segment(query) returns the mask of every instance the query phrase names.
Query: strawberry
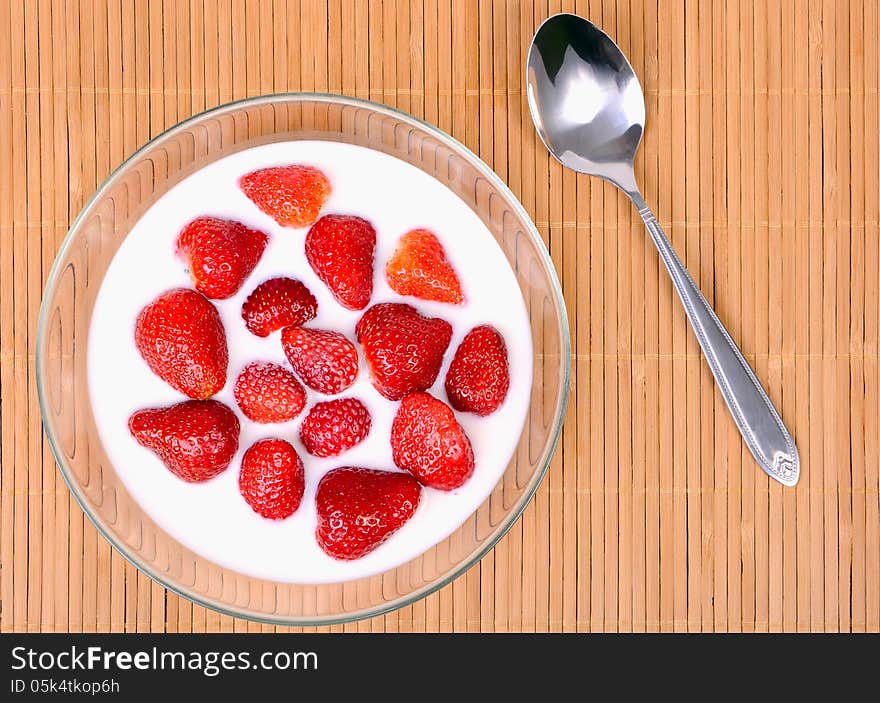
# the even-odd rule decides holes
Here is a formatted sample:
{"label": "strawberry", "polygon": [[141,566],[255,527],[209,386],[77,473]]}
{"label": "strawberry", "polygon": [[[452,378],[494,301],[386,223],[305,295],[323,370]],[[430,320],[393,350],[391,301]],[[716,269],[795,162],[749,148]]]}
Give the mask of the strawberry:
{"label": "strawberry", "polygon": [[251,229],[239,222],[212,217],[198,217],[183,228],[178,237],[176,246],[178,255],[187,262],[194,287],[208,298],[219,299],[229,298],[237,292],[244,281],[254,269],[261,257],[268,241],[267,235],[257,230]]}
{"label": "strawberry", "polygon": [[463,299],[460,282],[454,269],[447,259],[444,249],[436,236],[428,229],[416,229],[402,235],[397,249],[386,265],[386,277],[390,288],[401,295],[412,296],[426,300],[455,304],[461,304]]}
{"label": "strawberry", "polygon": [[358,360],[356,348],[346,337],[338,332],[290,326],[283,329],[281,339],[284,352],[295,372],[308,387],[325,394],[337,394],[349,387],[354,382],[358,372]]}
{"label": "strawberry", "polygon": [[317,313],[317,301],[307,287],[298,280],[282,277],[277,277],[265,281],[257,286],[245,301],[242,307],[242,316],[248,329],[254,334],[260,337],[266,337],[273,332],[291,325],[299,326],[314,318]]}
{"label": "strawberry", "polygon": [[370,413],[360,400],[353,398],[346,398],[317,403],[309,412],[300,427],[300,438],[305,448],[310,454],[320,457],[336,456],[350,449],[365,439],[370,430],[371,422]]}
{"label": "strawberry", "polygon": [[374,385],[381,394],[391,400],[399,400],[412,391],[427,389],[433,384],[441,367],[444,354],[450,342],[452,331],[451,325],[443,319],[423,317],[411,305],[395,303],[380,303],[366,311],[356,326],[357,339],[363,345],[366,358],[374,376]]}
{"label": "strawberry", "polygon": [[505,400],[509,385],[508,357],[505,343],[499,332],[491,326],[483,325],[475,328],[466,335],[456,351],[446,376],[445,387],[451,405],[456,410],[476,413],[481,416],[487,416],[496,410]]}
{"label": "strawberry", "polygon": [[443,402],[424,392],[415,392],[404,398],[392,423],[391,442],[394,461],[398,467],[412,473],[423,485],[447,491],[459,488],[474,472],[474,455],[470,441],[449,407]]}
{"label": "strawberry", "polygon": [[305,488],[303,464],[292,445],[281,439],[263,439],[253,444],[245,453],[242,459],[239,477],[239,489],[244,499],[255,512],[265,518],[277,520],[287,518],[297,510],[301,502]]}
{"label": "strawberry", "polygon": [[318,522],[316,537],[319,545],[329,556],[342,560],[351,560],[360,558],[377,548],[410,519],[419,505],[421,489],[418,483],[408,474],[351,467],[344,467],[327,472],[318,484],[316,495]]}
{"label": "strawberry", "polygon": [[166,408],[146,409],[135,412],[129,419],[129,430],[139,444],[154,451],[172,472],[184,481],[197,482],[208,480],[226,469],[238,448],[240,425],[236,416],[227,406],[217,400],[188,400]]}
{"label": "strawberry", "polygon": [[372,294],[373,280],[373,263],[376,233],[372,225],[360,217],[340,215],[324,215],[310,229],[305,240],[305,253],[311,267],[341,305],[352,310],[363,309],[368,305]]}
{"label": "strawberry", "polygon": [[271,217],[280,225],[286,227],[305,227],[315,222],[323,205],[331,192],[331,186],[325,174],[315,167],[301,165],[289,165],[259,169],[239,178],[239,186],[245,195],[263,212]]}
{"label": "strawberry", "polygon": [[304,389],[292,373],[279,365],[267,362],[254,362],[247,365],[238,376],[234,388],[234,396],[241,410],[250,420],[260,423],[279,423],[289,421],[301,412],[305,404],[306,396]]}
{"label": "strawberry", "polygon": [[136,322],[135,335],[136,346],[152,371],[175,389],[194,399],[205,399],[222,389],[226,381],[228,354],[225,331],[216,308],[202,294],[190,289],[173,289],[162,294],[140,312]]}

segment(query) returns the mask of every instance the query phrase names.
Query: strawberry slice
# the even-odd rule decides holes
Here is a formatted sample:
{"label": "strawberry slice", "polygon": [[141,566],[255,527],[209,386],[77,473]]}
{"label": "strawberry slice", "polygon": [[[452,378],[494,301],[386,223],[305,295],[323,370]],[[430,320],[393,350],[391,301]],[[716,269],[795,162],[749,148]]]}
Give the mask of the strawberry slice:
{"label": "strawberry slice", "polygon": [[263,212],[271,217],[280,225],[286,227],[304,227],[314,223],[331,190],[329,181],[323,172],[314,167],[302,165],[287,165],[256,170],[241,177],[239,181],[239,186],[246,196]]}
{"label": "strawberry slice", "polygon": [[173,289],[162,294],[139,313],[135,329],[135,342],[138,350],[152,371],[175,389],[194,399],[205,399],[221,390],[225,384],[228,361],[228,352],[225,333],[219,314],[213,304],[201,294],[191,289]]}
{"label": "strawberry slice", "polygon": [[386,265],[386,278],[391,289],[400,294],[443,303],[460,304],[464,301],[459,280],[455,270],[450,263],[440,242],[434,233],[426,229],[416,229],[402,235],[397,249]]}
{"label": "strawberry slice", "polygon": [[263,439],[253,444],[244,454],[239,475],[239,489],[245,500],[256,513],[268,519],[279,520],[287,518],[297,510],[301,502],[305,488],[303,464],[292,445],[281,439]]}
{"label": "strawberry slice", "polygon": [[318,403],[309,411],[300,428],[300,438],[306,450],[311,454],[318,457],[336,456],[350,449],[365,439],[371,427],[371,417],[369,411],[360,400],[353,398],[344,398]]}
{"label": "strawberry slice", "polygon": [[233,296],[257,265],[267,245],[268,237],[264,232],[249,228],[240,222],[213,217],[198,217],[185,226],[177,238],[176,253],[187,263],[195,288],[208,298],[223,299]]}
{"label": "strawberry slice", "polygon": [[255,422],[262,423],[280,423],[289,421],[301,413],[306,401],[306,394],[302,386],[291,372],[280,366],[269,362],[254,362],[247,365],[239,375],[234,386],[234,395],[237,403],[246,417]]}
{"label": "strawberry slice", "polygon": [[208,480],[226,469],[238,448],[240,425],[236,415],[226,406],[217,400],[188,400],[166,408],[145,409],[135,412],[129,419],[129,430],[139,444],[154,451],[172,473],[187,482],[200,482]]}
{"label": "strawberry slice", "polygon": [[426,393],[416,392],[404,398],[392,423],[391,442],[394,461],[398,467],[412,473],[423,485],[446,491],[460,487],[474,472],[474,455],[470,441],[449,407],[441,401]]}
{"label": "strawberry slice", "polygon": [[345,336],[337,332],[299,327],[285,327],[282,331],[281,339],[284,352],[294,371],[307,386],[321,393],[330,395],[340,393],[353,383],[358,374],[358,360],[356,348]]}
{"label": "strawberry slice", "polygon": [[299,326],[314,318],[317,313],[317,301],[307,287],[300,281],[284,277],[277,277],[265,281],[257,286],[245,301],[242,307],[242,316],[248,329],[254,334],[260,337],[266,337],[273,332],[291,325]]}
{"label": "strawberry slice", "polygon": [[309,264],[342,306],[352,310],[363,309],[368,305],[372,294],[373,280],[373,263],[376,240],[376,232],[368,221],[360,217],[340,215],[324,215],[311,227],[306,237],[305,250]]}
{"label": "strawberry slice", "polygon": [[373,551],[404,525],[412,516],[419,505],[421,489],[418,483],[409,474],[352,467],[344,467],[328,472],[321,480],[316,491],[316,503],[318,518],[316,538],[321,549],[330,556],[342,560],[352,560],[360,558]]}
{"label": "strawberry slice", "polygon": [[456,351],[446,376],[445,387],[451,405],[455,410],[475,413],[481,416],[486,416],[492,413],[504,402],[509,386],[508,356],[505,343],[499,332],[491,326],[483,325],[475,328],[467,334]]}
{"label": "strawberry slice", "polygon": [[380,303],[366,311],[356,326],[357,339],[363,345],[365,356],[373,374],[374,385],[381,394],[391,400],[399,400],[412,391],[427,389],[434,383],[441,367],[444,355],[451,339],[452,327],[448,322],[439,318],[430,318],[420,315],[411,305],[395,303]]}

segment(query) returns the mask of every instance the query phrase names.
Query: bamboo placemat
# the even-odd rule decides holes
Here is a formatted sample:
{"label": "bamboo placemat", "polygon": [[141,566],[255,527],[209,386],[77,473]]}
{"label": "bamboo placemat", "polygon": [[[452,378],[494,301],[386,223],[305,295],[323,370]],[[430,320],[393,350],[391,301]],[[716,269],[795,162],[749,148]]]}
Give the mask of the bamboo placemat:
{"label": "bamboo placemat", "polygon": [[[439,125],[479,154],[513,189],[539,226],[562,280],[574,339],[571,397],[560,447],[538,495],[506,538],[478,566],[438,593],[385,617],[332,629],[349,631],[880,630],[880,379],[877,372],[880,335],[880,163],[878,87],[880,12],[877,1],[715,0],[540,3],[481,0],[369,1],[191,0],[3,0],[0,4],[0,524],[0,630],[166,631],[273,630],[193,606],[140,575],[99,536],[66,490],[41,429],[33,366],[37,316],[44,280],[71,219],[110,170],[150,137],[193,113],[235,98],[280,91],[329,91],[382,101]],[[646,90],[648,126],[637,167],[638,177],[666,232],[760,376],[796,437],[803,463],[800,486],[784,490],[757,469],[730,419],[633,208],[608,185],[563,171],[546,153],[530,127],[522,72],[528,42],[541,19],[560,10],[577,11],[606,29],[628,54]]]}

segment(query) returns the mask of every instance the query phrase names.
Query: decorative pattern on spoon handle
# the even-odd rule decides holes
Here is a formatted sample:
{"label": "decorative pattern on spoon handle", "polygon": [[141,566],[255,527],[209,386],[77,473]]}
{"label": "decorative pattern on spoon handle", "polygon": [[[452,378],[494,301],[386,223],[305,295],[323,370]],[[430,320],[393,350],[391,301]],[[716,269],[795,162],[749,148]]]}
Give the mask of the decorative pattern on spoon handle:
{"label": "decorative pattern on spoon handle", "polygon": [[786,486],[794,486],[798,481],[800,470],[799,456],[793,440],[764,389],[727,331],[687,271],[650,209],[638,194],[630,194],[672,280],[724,399],[752,454],[763,470]]}

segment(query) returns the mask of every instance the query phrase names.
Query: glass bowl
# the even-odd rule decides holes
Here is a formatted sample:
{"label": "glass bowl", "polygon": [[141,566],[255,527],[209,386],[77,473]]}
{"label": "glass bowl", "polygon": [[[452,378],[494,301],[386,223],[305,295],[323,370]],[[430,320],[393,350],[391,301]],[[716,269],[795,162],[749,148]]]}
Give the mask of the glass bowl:
{"label": "glass bowl", "polygon": [[[160,584],[193,601],[231,615],[283,625],[326,625],[374,616],[413,602],[450,582],[478,561],[510,528],[535,492],[546,471],[559,436],[569,387],[570,347],[567,319],[559,282],[541,238],[523,207],[496,174],[460,143],[435,128],[411,116],[374,103],[335,95],[279,94],[237,101],[194,116],[151,140],[110,175],[75,220],[60,249],[49,277],[39,317],[36,355],[37,385],[44,426],[62,475],[79,504],[98,529],[122,555]],[[257,579],[218,565],[187,549],[157,526],[128,493],[103,449],[94,421],[87,384],[87,340],[95,299],[112,258],[134,223],[161,195],[196,170],[231,153],[266,143],[303,139],[343,141],[385,152],[422,169],[456,193],[482,219],[506,255],[518,279],[530,317],[534,355],[530,408],[515,454],[489,498],[448,538],[401,566],[373,576],[337,584],[301,585]]]}

